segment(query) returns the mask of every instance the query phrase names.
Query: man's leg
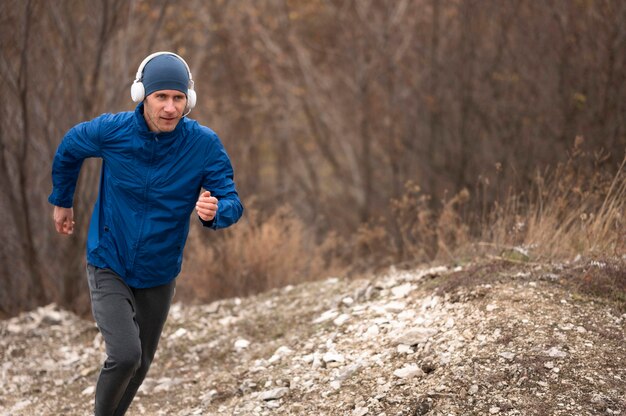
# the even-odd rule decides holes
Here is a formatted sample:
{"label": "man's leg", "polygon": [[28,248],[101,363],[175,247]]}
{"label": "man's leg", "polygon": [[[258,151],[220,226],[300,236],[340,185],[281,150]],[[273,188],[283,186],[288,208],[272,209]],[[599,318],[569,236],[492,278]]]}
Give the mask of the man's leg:
{"label": "man's leg", "polygon": [[95,402],[95,416],[113,416],[116,409],[131,379],[140,365],[141,359],[141,345],[138,325],[136,321],[136,308],[133,294],[131,290],[119,276],[109,269],[100,269],[91,265],[87,268],[93,316],[105,341],[107,357],[101,370],[96,387]]}
{"label": "man's leg", "polygon": [[128,384],[114,416],[123,416],[130,405],[138,389],[142,383],[147,373],[155,354],[164,324],[167,318],[170,306],[175,290],[175,280],[167,284],[153,288],[139,289],[131,289],[135,299],[136,311],[135,318],[139,328],[139,335],[141,342],[141,364]]}

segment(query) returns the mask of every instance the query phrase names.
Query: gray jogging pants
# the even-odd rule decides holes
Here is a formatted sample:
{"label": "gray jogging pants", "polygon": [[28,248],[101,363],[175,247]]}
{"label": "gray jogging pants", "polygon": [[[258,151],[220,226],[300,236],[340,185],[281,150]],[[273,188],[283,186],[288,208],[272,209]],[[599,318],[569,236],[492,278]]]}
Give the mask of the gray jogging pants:
{"label": "gray jogging pants", "polygon": [[93,315],[105,342],[107,356],[98,378],[95,395],[95,416],[120,416],[124,415],[146,375],[156,351],[162,330],[166,320],[175,290],[175,280],[165,285],[144,289],[130,288],[116,273],[109,269],[101,269],[88,264],[87,271]]}

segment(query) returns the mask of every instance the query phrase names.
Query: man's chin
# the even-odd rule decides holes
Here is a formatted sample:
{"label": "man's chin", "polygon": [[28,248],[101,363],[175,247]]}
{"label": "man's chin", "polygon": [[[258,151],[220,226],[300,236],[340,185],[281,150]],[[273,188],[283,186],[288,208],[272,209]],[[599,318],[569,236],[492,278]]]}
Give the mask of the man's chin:
{"label": "man's chin", "polygon": [[174,120],[172,121],[162,121],[159,126],[160,131],[165,132],[169,132],[173,131],[176,127],[178,120]]}

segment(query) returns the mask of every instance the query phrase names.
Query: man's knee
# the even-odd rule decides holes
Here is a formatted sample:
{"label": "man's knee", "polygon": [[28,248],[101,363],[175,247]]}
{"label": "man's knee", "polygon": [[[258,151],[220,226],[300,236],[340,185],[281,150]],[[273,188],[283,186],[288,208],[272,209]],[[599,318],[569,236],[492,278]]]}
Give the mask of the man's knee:
{"label": "man's knee", "polygon": [[120,371],[127,372],[133,374],[139,369],[142,363],[142,358],[141,349],[133,347],[134,348],[128,348],[121,352],[109,357],[113,365],[115,365]]}
{"label": "man's knee", "polygon": [[140,360],[140,365],[138,369],[136,371],[136,376],[140,377],[143,379],[146,375],[151,365],[152,360],[150,357],[146,356],[142,356]]}

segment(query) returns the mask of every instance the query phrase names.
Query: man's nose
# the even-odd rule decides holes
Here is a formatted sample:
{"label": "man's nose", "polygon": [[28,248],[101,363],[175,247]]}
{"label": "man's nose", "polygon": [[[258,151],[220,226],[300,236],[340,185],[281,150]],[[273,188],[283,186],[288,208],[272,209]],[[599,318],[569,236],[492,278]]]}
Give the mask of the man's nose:
{"label": "man's nose", "polygon": [[173,100],[167,100],[165,104],[164,110],[167,112],[175,112],[176,110],[176,108]]}

